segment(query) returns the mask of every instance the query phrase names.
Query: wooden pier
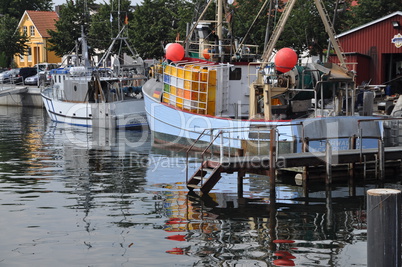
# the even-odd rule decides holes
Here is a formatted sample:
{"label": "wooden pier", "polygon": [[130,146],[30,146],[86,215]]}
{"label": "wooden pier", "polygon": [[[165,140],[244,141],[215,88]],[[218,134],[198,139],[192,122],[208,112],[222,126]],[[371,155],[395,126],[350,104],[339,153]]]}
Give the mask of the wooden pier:
{"label": "wooden pier", "polygon": [[0,84],[0,106],[17,106],[30,107],[34,107],[43,108],[43,103],[41,93],[42,88],[35,86],[29,86],[21,85],[23,86],[18,86],[14,84]]}
{"label": "wooden pier", "polygon": [[0,97],[1,97],[9,95],[20,94],[25,93],[29,90],[28,89],[26,86],[22,86],[16,87],[17,86],[12,86],[6,87],[8,86],[2,86],[1,90],[0,91]]}
{"label": "wooden pier", "polygon": [[[264,156],[236,156],[205,160],[198,169],[187,181],[187,187],[191,190],[198,189],[203,193],[208,193],[216,184],[220,179],[222,173],[238,173],[238,193],[242,195],[242,181],[245,173],[252,173],[267,174],[270,178],[271,185],[275,186],[275,171],[281,169],[295,167],[311,167],[326,166],[326,183],[332,183],[332,166],[337,165],[343,165],[347,164],[352,178],[355,164],[366,164],[373,161],[376,164],[380,178],[384,178],[385,167],[385,163],[398,161],[402,160],[402,147],[385,147],[379,142],[379,149],[358,149],[334,151],[328,146],[326,152],[310,152],[283,154],[276,157],[275,152],[275,148],[271,148],[271,154]],[[307,180],[307,177],[302,178]]]}

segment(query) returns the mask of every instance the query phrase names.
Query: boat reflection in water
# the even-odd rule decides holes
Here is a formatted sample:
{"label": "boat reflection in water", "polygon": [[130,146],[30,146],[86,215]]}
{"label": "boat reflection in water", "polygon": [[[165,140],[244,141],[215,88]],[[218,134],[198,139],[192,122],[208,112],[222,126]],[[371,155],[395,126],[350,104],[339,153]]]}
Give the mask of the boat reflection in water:
{"label": "boat reflection in water", "polygon": [[366,242],[365,230],[366,226],[364,204],[364,194],[358,197],[347,197],[348,190],[344,188],[333,188],[335,197],[329,199],[324,191],[312,192],[308,198],[299,197],[287,198],[298,191],[298,187],[281,185],[270,196],[254,198],[238,198],[235,193],[211,193],[200,197],[194,193],[186,193],[185,184],[176,183],[172,185],[160,185],[170,192],[162,193],[164,213],[167,217],[163,230],[168,234],[165,238],[172,241],[172,248],[165,253],[195,257],[199,259],[193,266],[349,266],[354,265],[365,266],[366,258],[364,254]]}
{"label": "boat reflection in water", "polygon": [[[66,188],[75,188],[74,193],[78,203],[70,207],[85,212],[83,220],[87,223],[86,230],[89,232],[96,229],[90,229],[90,220],[86,218],[90,212],[103,206],[103,200],[110,204],[116,202],[116,205],[120,205],[120,213],[107,216],[125,216],[123,208],[130,209],[130,200],[124,205],[124,200],[129,198],[133,193],[141,191],[145,181],[148,155],[151,147],[149,140],[149,132],[145,129],[141,131],[118,131],[114,129],[96,128],[88,128],[60,123],[52,122],[47,127],[45,143],[55,143],[54,146],[59,147],[55,152],[54,158],[59,158],[63,166],[59,166],[61,171],[68,173],[69,178],[66,182]],[[124,220],[116,222],[126,228]]]}

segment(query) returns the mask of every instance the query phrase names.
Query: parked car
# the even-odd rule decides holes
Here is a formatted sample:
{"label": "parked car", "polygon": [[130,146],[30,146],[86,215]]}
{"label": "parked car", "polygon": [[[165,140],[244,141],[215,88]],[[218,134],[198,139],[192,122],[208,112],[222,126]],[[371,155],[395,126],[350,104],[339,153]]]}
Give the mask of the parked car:
{"label": "parked car", "polygon": [[0,82],[3,83],[15,83],[16,81],[17,76],[18,78],[19,69],[11,69],[0,73]]}
{"label": "parked car", "polygon": [[28,85],[36,85],[38,84],[39,74],[35,74],[35,75],[28,77],[25,79],[24,83]]}
{"label": "parked car", "polygon": [[21,68],[18,75],[20,80],[22,81],[20,82],[25,81],[25,79],[36,74],[37,74],[37,68],[33,67],[23,67],[25,68]]}
{"label": "parked car", "polygon": [[51,78],[50,70],[58,68],[58,65],[54,63],[40,63],[35,65],[35,67],[37,67],[39,74],[39,78],[41,82],[42,83],[46,84],[50,84]]}
{"label": "parked car", "polygon": [[14,69],[12,69],[8,71],[9,81],[9,82],[14,83],[18,83],[18,74],[20,73],[20,69],[18,68]]}
{"label": "parked car", "polygon": [[9,76],[8,71],[4,71],[0,73],[0,83],[4,83],[8,82],[9,78]]}

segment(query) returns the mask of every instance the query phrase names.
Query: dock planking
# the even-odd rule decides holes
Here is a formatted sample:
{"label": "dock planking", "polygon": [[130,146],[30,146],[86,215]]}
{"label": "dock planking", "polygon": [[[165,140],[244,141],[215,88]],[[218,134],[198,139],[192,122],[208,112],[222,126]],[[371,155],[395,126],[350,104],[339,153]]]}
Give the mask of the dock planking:
{"label": "dock planking", "polygon": [[18,94],[25,93],[29,90],[28,89],[27,87],[5,87],[0,90],[0,97],[8,95]]}
{"label": "dock planking", "polygon": [[326,152],[308,152],[285,154],[277,155],[270,153],[275,162],[271,162],[271,157],[268,155],[242,156],[223,157],[214,159],[212,158],[203,162],[200,167],[187,182],[187,186],[190,190],[199,189],[204,193],[208,193],[221,178],[221,173],[231,173],[238,172],[238,190],[242,191],[242,180],[246,172],[253,173],[261,173],[265,174],[269,173],[271,185],[275,186],[275,169],[298,167],[310,167],[327,166],[326,183],[331,183],[332,179],[332,165],[354,164],[370,162],[378,162],[382,163],[402,160],[402,147],[384,147],[369,149],[358,149],[333,151],[330,149],[330,153]]}
{"label": "dock planking", "polygon": [[[261,156],[254,155],[256,156],[246,156],[224,157],[219,160],[209,160],[208,165],[214,166],[218,163],[220,163],[225,171],[231,171],[246,170],[250,171],[260,169],[268,170],[270,165],[270,159],[269,155]],[[307,166],[319,166],[326,165],[326,152],[304,152],[300,153],[295,153],[276,155],[276,167],[279,168],[302,167]],[[361,151],[356,149],[335,151],[332,152],[332,164],[340,164],[357,163],[362,162],[365,157],[365,161],[370,161],[377,160],[379,152],[375,147],[374,149],[365,149]],[[385,161],[402,159],[402,147],[386,147],[384,150],[384,159]]]}

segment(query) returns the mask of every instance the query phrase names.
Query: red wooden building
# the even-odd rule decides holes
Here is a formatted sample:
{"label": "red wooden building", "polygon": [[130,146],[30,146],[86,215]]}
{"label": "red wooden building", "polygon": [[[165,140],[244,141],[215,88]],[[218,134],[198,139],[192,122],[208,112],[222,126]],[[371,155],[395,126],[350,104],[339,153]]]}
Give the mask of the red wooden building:
{"label": "red wooden building", "polygon": [[[372,85],[391,84],[393,91],[402,91],[402,87],[398,89],[398,78],[402,73],[402,12],[398,11],[376,20],[361,26],[335,36],[337,37],[344,52],[349,69],[357,72],[356,84],[360,85],[364,82]],[[334,56],[330,57],[335,60]]]}

